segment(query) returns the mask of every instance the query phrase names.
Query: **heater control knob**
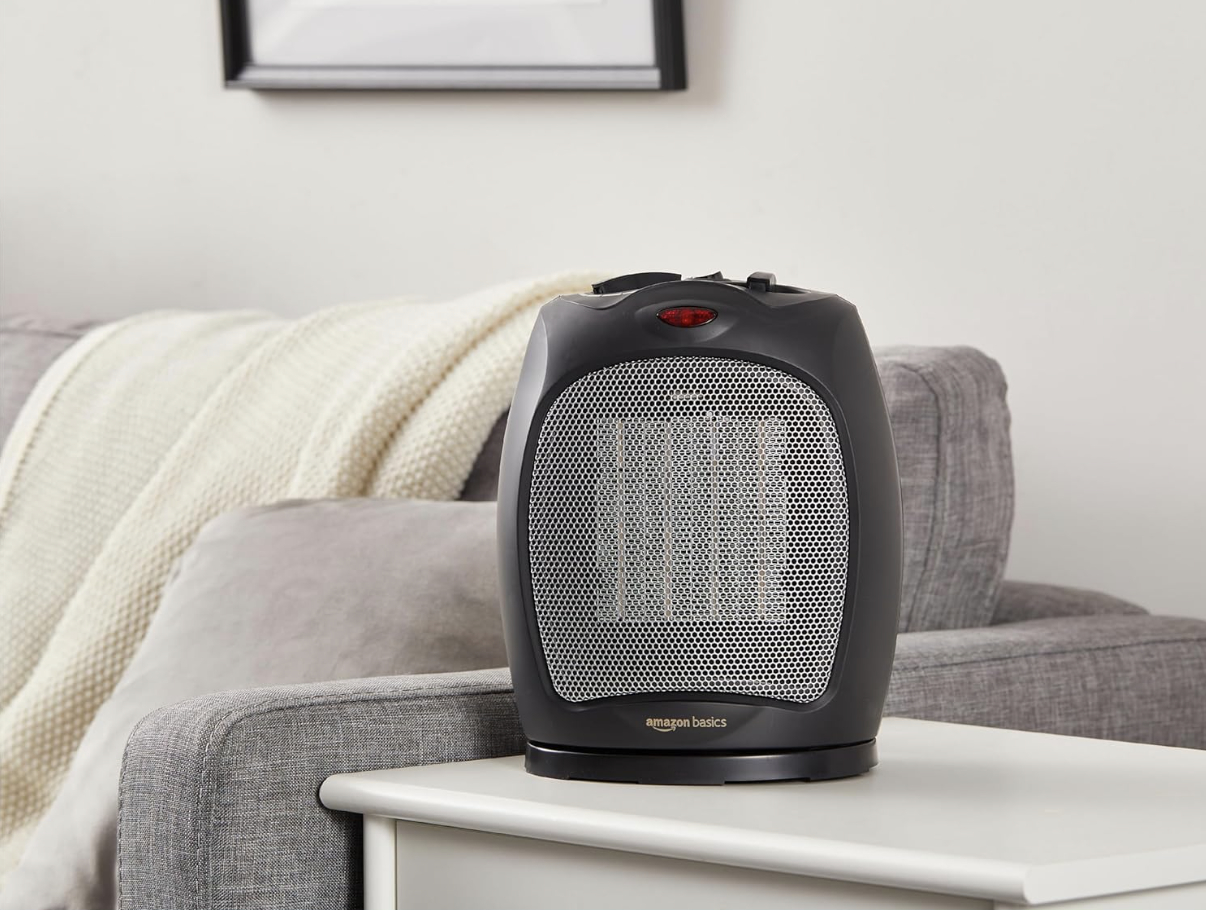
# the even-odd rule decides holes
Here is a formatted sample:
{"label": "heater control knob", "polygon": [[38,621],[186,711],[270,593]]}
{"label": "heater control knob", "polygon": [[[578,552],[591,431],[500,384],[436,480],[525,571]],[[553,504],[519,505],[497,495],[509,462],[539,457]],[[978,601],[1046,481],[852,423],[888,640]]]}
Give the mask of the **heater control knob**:
{"label": "heater control knob", "polygon": [[750,291],[770,292],[776,289],[777,282],[776,277],[773,273],[762,271],[757,271],[748,276],[746,282],[746,286]]}

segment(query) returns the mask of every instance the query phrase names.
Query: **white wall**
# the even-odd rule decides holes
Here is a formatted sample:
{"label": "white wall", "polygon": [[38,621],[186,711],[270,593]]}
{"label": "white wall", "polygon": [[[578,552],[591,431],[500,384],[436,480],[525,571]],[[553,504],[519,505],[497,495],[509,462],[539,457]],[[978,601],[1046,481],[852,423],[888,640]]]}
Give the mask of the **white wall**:
{"label": "white wall", "polygon": [[688,0],[690,91],[663,95],[258,94],[220,89],[216,4],[207,0],[4,0],[0,14],[0,309],[114,316],[153,307],[264,307],[297,314],[326,303],[415,291],[444,294],[507,277],[578,265],[744,273],[766,267],[787,280],[837,291],[859,304],[874,342],[971,343],[997,356],[1010,378],[1019,491],[1011,575],[1103,588],[1159,611],[1206,616],[1206,425],[1201,338],[1206,331],[1206,5],[1194,0],[1017,0],[1013,2]]}

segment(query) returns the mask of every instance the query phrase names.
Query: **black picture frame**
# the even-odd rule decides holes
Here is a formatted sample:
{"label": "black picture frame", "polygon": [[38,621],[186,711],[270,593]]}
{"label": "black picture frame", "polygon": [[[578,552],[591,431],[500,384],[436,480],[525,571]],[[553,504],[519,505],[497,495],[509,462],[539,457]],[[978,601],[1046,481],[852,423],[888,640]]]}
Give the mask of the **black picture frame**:
{"label": "black picture frame", "polygon": [[258,66],[251,61],[250,25],[246,0],[219,0],[223,50],[224,81],[227,88],[266,90],[465,90],[675,91],[687,88],[682,0],[650,0],[653,17],[655,60],[653,67],[451,67],[403,66],[382,67],[280,66]]}

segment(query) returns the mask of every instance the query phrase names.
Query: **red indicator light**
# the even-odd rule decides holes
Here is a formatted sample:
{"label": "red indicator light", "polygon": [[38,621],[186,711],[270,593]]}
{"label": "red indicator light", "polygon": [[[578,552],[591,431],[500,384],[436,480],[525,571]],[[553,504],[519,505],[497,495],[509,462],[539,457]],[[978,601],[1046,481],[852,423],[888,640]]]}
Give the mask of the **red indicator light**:
{"label": "red indicator light", "polygon": [[657,313],[657,317],[666,324],[676,327],[683,328],[695,327],[709,323],[716,318],[717,312],[708,308],[693,306],[683,306],[664,309]]}

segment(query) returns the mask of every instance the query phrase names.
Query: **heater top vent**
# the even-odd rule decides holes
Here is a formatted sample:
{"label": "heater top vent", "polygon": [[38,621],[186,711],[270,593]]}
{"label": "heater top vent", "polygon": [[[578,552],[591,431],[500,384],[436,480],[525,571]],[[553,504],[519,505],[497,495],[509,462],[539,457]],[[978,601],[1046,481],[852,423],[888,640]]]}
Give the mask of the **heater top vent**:
{"label": "heater top vent", "polygon": [[849,551],[849,502],[841,445],[834,419],[823,399],[803,379],[757,362],[722,357],[674,356],[624,362],[584,375],[559,393],[540,424],[530,483],[527,523],[531,591],[544,658],[556,694],[570,702],[648,693],[732,693],[807,704],[822,695],[829,682],[843,616]]}

